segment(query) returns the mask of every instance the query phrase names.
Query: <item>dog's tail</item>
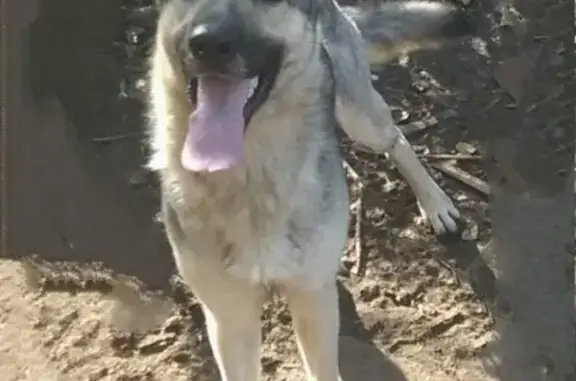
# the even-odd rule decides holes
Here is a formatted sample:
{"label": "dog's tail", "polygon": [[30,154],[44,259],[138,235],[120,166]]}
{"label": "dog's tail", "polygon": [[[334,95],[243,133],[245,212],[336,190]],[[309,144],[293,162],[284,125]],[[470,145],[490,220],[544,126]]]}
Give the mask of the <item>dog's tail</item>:
{"label": "dog's tail", "polygon": [[472,35],[476,29],[469,15],[459,8],[444,3],[423,1],[387,2],[374,5],[343,6],[342,10],[357,26],[367,46],[367,54],[369,62],[372,67],[381,66],[399,55],[418,50],[440,48],[445,42]]}

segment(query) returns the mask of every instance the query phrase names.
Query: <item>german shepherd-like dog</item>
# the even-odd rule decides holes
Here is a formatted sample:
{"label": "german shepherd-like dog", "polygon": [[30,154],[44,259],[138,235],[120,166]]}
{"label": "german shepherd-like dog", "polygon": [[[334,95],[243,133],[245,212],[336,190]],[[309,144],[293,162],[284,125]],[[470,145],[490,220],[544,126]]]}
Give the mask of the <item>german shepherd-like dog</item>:
{"label": "german shepherd-like dog", "polygon": [[260,373],[259,358],[261,339],[260,315],[263,300],[270,290],[283,293],[287,298],[308,381],[338,381],[338,356],[339,317],[336,277],[348,232],[349,196],[335,129],[339,126],[354,140],[390,156],[415,193],[420,205],[438,235],[458,231],[459,211],[429,175],[393,121],[389,107],[372,86],[370,70],[405,52],[434,47],[470,32],[470,23],[461,11],[449,5],[417,1],[341,7],[333,0],[166,0],[161,6],[149,73],[149,142],[152,153],[149,165],[160,177],[164,225],[179,272],[203,305],[210,343],[223,381],[258,381]]}

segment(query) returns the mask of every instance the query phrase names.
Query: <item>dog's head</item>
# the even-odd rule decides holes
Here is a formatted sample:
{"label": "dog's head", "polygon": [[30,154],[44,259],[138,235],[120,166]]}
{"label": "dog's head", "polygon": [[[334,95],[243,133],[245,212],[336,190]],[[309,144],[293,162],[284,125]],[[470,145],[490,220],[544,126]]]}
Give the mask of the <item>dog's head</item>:
{"label": "dog's head", "polygon": [[322,1],[316,0],[168,0],[162,4],[156,39],[156,55],[163,55],[163,70],[173,71],[178,82],[175,86],[187,89],[190,103],[194,106],[191,112],[188,132],[182,158],[185,167],[192,170],[214,170],[228,168],[240,159],[244,132],[252,117],[282,84],[289,85],[290,77],[298,76],[309,65],[314,50],[321,46],[315,19],[318,15]]}

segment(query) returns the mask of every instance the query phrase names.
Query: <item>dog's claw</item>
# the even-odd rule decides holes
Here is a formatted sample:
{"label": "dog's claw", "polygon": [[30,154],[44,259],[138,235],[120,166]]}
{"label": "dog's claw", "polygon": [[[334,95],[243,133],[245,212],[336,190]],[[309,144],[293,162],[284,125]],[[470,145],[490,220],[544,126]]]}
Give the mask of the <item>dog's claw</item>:
{"label": "dog's claw", "polygon": [[429,221],[436,235],[441,236],[448,234],[456,234],[461,230],[460,213],[448,196],[441,190],[438,192],[430,195],[424,199],[419,200],[420,211]]}

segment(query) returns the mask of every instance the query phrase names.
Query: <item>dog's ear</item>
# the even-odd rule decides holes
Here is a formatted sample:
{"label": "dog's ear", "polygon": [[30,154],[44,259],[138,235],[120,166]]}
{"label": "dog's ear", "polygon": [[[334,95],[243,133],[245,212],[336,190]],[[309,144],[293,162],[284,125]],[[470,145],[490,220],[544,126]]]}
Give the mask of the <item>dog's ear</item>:
{"label": "dog's ear", "polygon": [[330,62],[329,66],[332,72],[337,94],[345,101],[350,101],[358,105],[364,104],[367,108],[372,96],[367,90],[371,85],[371,76],[370,67],[365,52],[365,46],[362,37],[357,31],[351,21],[346,19],[340,10],[336,9],[334,22],[332,22],[331,27],[326,29],[326,33],[322,42],[323,48]]}
{"label": "dog's ear", "polygon": [[398,133],[396,128],[390,128],[393,123],[391,113],[379,94],[373,88],[369,63],[366,57],[364,44],[361,36],[350,22],[340,14],[336,13],[336,22],[332,23],[330,28],[326,28],[322,45],[334,83],[336,94],[336,116],[340,126],[352,140],[375,148],[380,152],[390,149],[397,140]]}
{"label": "dog's ear", "polygon": [[375,68],[383,65],[398,55],[418,50],[439,48],[446,42],[472,35],[476,32],[477,23],[473,14],[452,5],[438,2],[420,1],[407,1],[405,2],[389,2],[367,5],[347,6],[341,8],[344,13],[358,28],[366,45],[366,54],[371,66]]}

